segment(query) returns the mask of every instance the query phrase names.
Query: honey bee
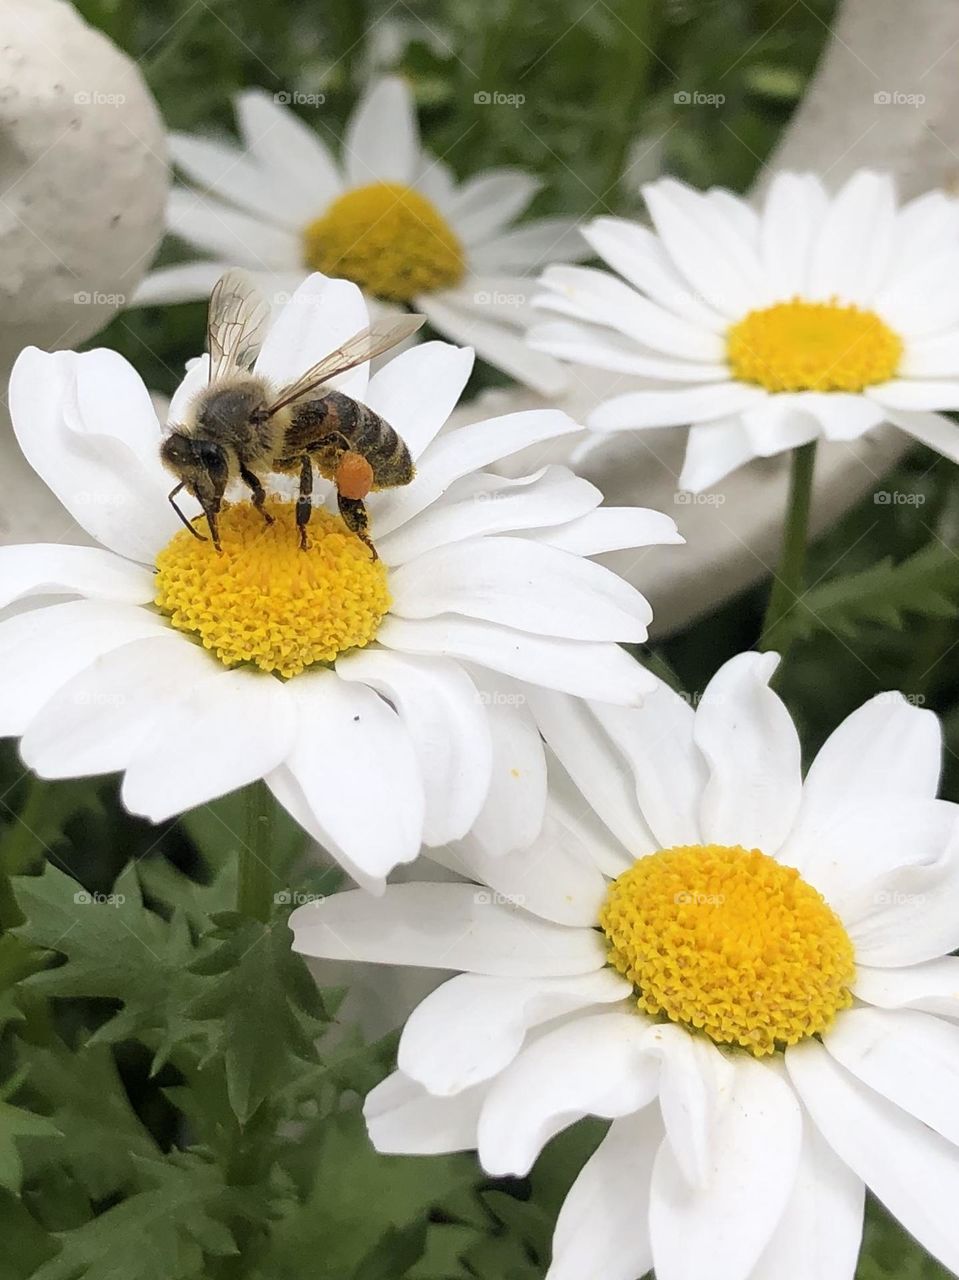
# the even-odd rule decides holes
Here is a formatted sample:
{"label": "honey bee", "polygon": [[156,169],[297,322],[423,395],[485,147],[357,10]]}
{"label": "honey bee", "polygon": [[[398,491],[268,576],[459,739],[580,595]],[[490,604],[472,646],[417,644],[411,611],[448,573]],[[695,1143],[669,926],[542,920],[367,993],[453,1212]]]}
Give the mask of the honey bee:
{"label": "honey bee", "polygon": [[299,473],[296,521],[302,549],[308,547],[307,527],[311,516],[314,467],[336,486],[339,512],[347,527],[378,557],[369,535],[369,521],[364,500],[371,491],[405,485],[413,479],[414,466],[406,444],[392,427],[369,407],[323,384],[343,372],[392,348],[422,326],[424,316],[408,316],[362,330],[288,386],[276,390],[252,370],[267,327],[269,309],[246,274],[230,270],[217,282],[211,294],[208,319],[209,383],[191,402],[184,424],[174,426],[161,444],[161,461],[179,479],[168,498],[184,525],[200,540],[207,540],[178,507],[175,496],[184,488],[200,502],[214,547],[221,552],[217,520],[228,483],[242,479],[267,524],[274,520],[265,507],[264,472]]}

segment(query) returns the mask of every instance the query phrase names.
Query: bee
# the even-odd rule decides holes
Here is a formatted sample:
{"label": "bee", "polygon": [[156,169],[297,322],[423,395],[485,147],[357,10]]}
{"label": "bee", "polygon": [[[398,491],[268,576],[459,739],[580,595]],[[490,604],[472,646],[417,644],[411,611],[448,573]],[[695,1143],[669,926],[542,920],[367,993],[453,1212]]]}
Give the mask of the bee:
{"label": "bee", "polygon": [[221,553],[218,519],[227,485],[238,478],[249,488],[253,503],[269,525],[274,520],[265,507],[264,472],[299,474],[296,520],[301,548],[308,548],[307,527],[311,516],[314,467],[336,486],[339,512],[346,526],[378,557],[369,535],[369,520],[364,501],[371,491],[407,485],[415,473],[408,447],[390,424],[367,406],[342,393],[324,386],[331,378],[392,348],[419,328],[425,317],[409,316],[363,329],[292,383],[276,390],[252,370],[267,327],[269,309],[246,274],[230,270],[217,282],[211,294],[208,319],[209,382],[190,404],[184,424],[173,426],[160,447],[161,461],[179,480],[168,497],[183,524],[200,540],[207,540],[176,504],[176,496],[184,488],[200,502],[214,548]]}

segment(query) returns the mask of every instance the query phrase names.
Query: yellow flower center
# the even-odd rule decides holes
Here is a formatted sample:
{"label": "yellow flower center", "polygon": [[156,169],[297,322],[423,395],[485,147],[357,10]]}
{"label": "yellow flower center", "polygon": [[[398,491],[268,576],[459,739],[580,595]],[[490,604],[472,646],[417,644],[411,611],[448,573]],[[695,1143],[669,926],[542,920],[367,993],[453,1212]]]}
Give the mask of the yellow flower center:
{"label": "yellow flower center", "polygon": [[221,556],[210,542],[199,542],[185,529],[177,533],[157,558],[155,603],[177,629],[193,634],[227,666],[248,663],[281,677],[290,677],[317,663],[331,663],[341,652],[369,645],[390,605],[385,566],[371,559],[368,548],[333,515],[317,508],[311,515],[308,550],[300,548],[293,503],[269,500],[266,505],[275,522],[269,526],[249,502],[224,507],[220,518]]}
{"label": "yellow flower center", "polygon": [[867,386],[887,381],[896,374],[904,349],[902,339],[874,312],[834,301],[822,303],[803,302],[797,298],[749,313],[727,332],[727,358],[736,378],[778,392],[806,390],[860,392]]}
{"label": "yellow flower center", "polygon": [[855,971],[853,946],[839,918],[799,873],[757,850],[711,845],[676,847],[642,858],[610,885],[599,919],[610,945],[609,963],[634,984],[639,1010],[704,1032],[719,1045],[740,1046],[761,1057],[825,1030],[838,1012],[852,1003],[849,987]]}
{"label": "yellow flower center", "polygon": [[395,302],[408,302],[419,294],[456,285],[465,273],[465,253],[457,236],[431,202],[415,190],[397,184],[381,183],[351,190],[333,202],[323,216],[310,223],[303,232],[305,264],[326,274],[350,279],[375,296]]}

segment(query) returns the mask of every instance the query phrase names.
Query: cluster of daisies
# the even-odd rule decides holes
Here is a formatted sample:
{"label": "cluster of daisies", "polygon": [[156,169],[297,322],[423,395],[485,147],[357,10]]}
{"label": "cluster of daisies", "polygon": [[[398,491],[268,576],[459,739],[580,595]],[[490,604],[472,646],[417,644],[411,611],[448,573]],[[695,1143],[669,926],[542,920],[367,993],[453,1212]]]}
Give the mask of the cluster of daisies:
{"label": "cluster of daisies", "polygon": [[[936,718],[896,695],[879,695],[836,729],[804,777],[792,718],[771,687],[775,655],[740,654],[718,672],[693,709],[621,647],[643,643],[652,611],[643,595],[596,560],[605,553],[683,541],[660,512],[603,506],[603,494],[555,456],[583,432],[554,399],[537,408],[451,428],[474,351],[433,339],[337,378],[337,389],[379,413],[405,441],[416,465],[411,484],[369,494],[375,560],[336,515],[335,485],[317,477],[307,549],[300,549],[293,504],[281,477],[265,499],[270,525],[238,489],[220,517],[221,548],[196,540],[168,504],[169,476],[159,462],[163,428],[144,383],[119,355],[104,350],[20,356],[9,387],[14,430],[28,461],[92,540],[0,548],[0,734],[18,737],[26,765],[45,778],[122,773],[122,798],[132,812],[163,820],[260,779],[360,886],[299,909],[291,917],[296,949],[307,955],[459,972],[435,988],[405,1023],[396,1069],[365,1101],[371,1141],[382,1151],[417,1154],[475,1149],[490,1175],[525,1175],[550,1137],[587,1114],[612,1123],[575,1181],[556,1223],[550,1280],[852,1280],[867,1185],[933,1255],[959,1273],[959,824],[955,805],[936,799],[941,745]],[[536,183],[519,171],[493,171],[460,184],[420,147],[411,99],[401,81],[384,79],[358,108],[337,156],[296,116],[261,93],[237,100],[241,148],[185,136],[171,140],[178,167],[194,184],[171,195],[169,229],[210,258],[156,271],[139,301],[157,303],[205,295],[227,265],[245,266],[275,306],[252,371],[274,386],[286,385],[369,324],[371,318],[411,306],[441,335],[467,343],[483,358],[552,396],[575,379],[578,367],[627,376],[632,389],[598,403],[586,424],[596,434],[691,424],[681,485],[704,488],[753,458],[823,438],[848,442],[886,421],[959,460],[959,429],[938,411],[959,407],[959,210],[936,192],[899,207],[887,178],[857,174],[832,198],[815,178],[782,174],[771,183],[761,212],[722,190],[698,193],[670,179],[645,192],[652,227],[604,217],[578,229],[569,219],[520,219]],[[190,367],[170,406],[169,424],[182,423],[211,374],[200,359]],[[421,879],[387,885],[390,871],[423,855]],[[520,453],[529,470],[513,476],[501,464]],[[611,270],[572,265],[597,255]]]}

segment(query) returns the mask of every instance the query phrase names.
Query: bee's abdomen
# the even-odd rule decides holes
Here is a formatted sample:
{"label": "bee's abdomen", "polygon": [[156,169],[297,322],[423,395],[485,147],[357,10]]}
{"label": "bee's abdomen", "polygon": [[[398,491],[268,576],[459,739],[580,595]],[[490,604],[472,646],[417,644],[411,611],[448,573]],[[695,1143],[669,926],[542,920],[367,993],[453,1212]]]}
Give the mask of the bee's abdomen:
{"label": "bee's abdomen", "polygon": [[407,484],[414,477],[413,463],[406,444],[388,422],[365,405],[339,392],[329,392],[321,400],[304,403],[295,412],[292,434],[319,436],[336,433],[344,439],[352,450],[366,458],[373,470],[374,488],[384,488]]}

